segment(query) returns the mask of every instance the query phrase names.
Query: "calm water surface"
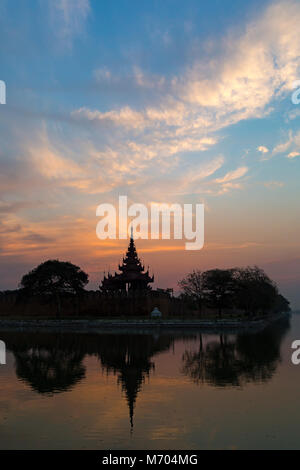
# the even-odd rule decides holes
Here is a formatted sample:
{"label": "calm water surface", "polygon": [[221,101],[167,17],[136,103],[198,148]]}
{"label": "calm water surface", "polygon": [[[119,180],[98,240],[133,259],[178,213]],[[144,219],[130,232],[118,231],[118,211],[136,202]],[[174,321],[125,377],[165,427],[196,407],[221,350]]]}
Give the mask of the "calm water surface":
{"label": "calm water surface", "polygon": [[261,332],[242,334],[202,333],[194,331],[158,334],[100,334],[48,333],[0,331],[0,338],[7,344],[7,365],[0,365],[0,449],[242,449],[263,448],[300,449],[300,367],[291,363],[291,342],[300,338],[300,315],[293,314],[290,320],[281,320]]}

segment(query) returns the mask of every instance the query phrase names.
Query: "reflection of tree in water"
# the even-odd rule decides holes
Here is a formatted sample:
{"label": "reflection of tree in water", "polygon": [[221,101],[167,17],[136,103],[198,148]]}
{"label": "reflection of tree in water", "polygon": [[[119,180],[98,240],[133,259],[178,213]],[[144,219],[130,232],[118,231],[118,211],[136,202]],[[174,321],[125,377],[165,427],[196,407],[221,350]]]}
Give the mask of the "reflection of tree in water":
{"label": "reflection of tree in water", "polygon": [[63,351],[48,351],[40,349],[33,349],[23,353],[15,353],[16,363],[16,373],[19,378],[30,384],[32,388],[40,393],[54,393],[68,390],[78,382],[85,376],[85,369],[81,362],[82,358],[73,352]]}
{"label": "reflection of tree in water", "polygon": [[105,336],[101,337],[101,347],[99,351],[99,357],[103,368],[108,372],[113,372],[113,374],[118,374],[118,381],[121,385],[126,397],[129,408],[131,428],[133,425],[133,416],[135,404],[138,393],[141,389],[146,377],[149,377],[150,371],[154,369],[154,364],[150,359],[157,353],[164,350],[168,350],[173,340],[168,336],[164,336],[156,338],[151,335],[114,335],[112,336]]}
{"label": "reflection of tree in water", "polygon": [[49,334],[41,335],[32,333],[24,335],[16,335],[12,344],[8,339],[8,347],[13,350],[15,358],[16,374],[19,379],[29,384],[32,389],[42,394],[51,394],[69,390],[85,377],[85,368],[82,363],[84,356],[82,352],[73,348],[71,344],[65,342],[63,335],[53,335]]}
{"label": "reflection of tree in water", "polygon": [[93,355],[99,358],[103,371],[110,372],[118,376],[118,381],[122,386],[129,407],[131,427],[133,423],[133,415],[136,398],[146,378],[154,368],[154,364],[150,359],[158,352],[169,349],[174,340],[171,336],[135,335],[123,335],[97,334],[47,333],[29,332],[23,333],[7,332],[1,334],[8,348],[14,352],[17,377],[30,385],[33,390],[43,394],[51,394],[69,390],[85,377],[85,368],[82,362],[86,355]]}
{"label": "reflection of tree in water", "polygon": [[201,334],[199,340],[199,347],[198,351],[186,351],[183,355],[183,363],[182,372],[191,378],[195,383],[208,383],[218,386],[241,386],[248,382],[262,382],[271,379],[281,359],[280,354],[280,346],[283,338],[289,328],[289,318],[277,322],[260,332],[255,334],[237,334],[233,340],[231,336],[229,340],[225,334],[219,334],[219,340],[209,341],[203,345],[203,339]]}

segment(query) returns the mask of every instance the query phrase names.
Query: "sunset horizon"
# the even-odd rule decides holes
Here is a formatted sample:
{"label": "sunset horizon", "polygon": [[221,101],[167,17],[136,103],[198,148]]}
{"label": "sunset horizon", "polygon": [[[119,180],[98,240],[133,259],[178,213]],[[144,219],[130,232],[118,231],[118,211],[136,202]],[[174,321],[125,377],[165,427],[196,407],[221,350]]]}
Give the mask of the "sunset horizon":
{"label": "sunset horizon", "polygon": [[[29,29],[20,43],[19,36],[8,29],[13,4],[4,2],[1,7],[2,34],[8,47],[2,49],[2,78],[6,84],[7,102],[0,109],[2,140],[4,142],[1,152],[1,290],[16,289],[22,275],[46,259],[58,258],[76,263],[90,273],[90,288],[95,288],[104,270],[115,265],[127,245],[121,240],[113,244],[96,238],[96,207],[103,203],[117,204],[118,195],[127,195],[130,203],[205,203],[205,248],[194,253],[185,253],[182,240],[137,241],[146,263],[160,276],[160,285],[174,288],[178,280],[192,269],[261,265],[290,299],[294,308],[300,308],[300,299],[297,285],[300,280],[298,182],[300,152],[299,125],[300,107],[292,103],[293,84],[297,79],[300,38],[297,25],[300,18],[300,7],[297,1],[253,2],[247,6],[243,2],[224,3],[212,2],[200,7],[192,2],[189,9],[170,8],[167,3],[151,10],[133,1],[129,6],[120,1],[118,12],[87,0],[74,3],[74,10],[68,2],[47,2],[47,7],[29,8],[33,23],[35,14],[45,15],[42,29]],[[13,17],[20,35],[26,26],[21,21],[28,7],[22,4]],[[108,40],[112,32],[103,25],[114,24],[116,43]],[[218,3],[218,14],[212,16],[214,3]]]}

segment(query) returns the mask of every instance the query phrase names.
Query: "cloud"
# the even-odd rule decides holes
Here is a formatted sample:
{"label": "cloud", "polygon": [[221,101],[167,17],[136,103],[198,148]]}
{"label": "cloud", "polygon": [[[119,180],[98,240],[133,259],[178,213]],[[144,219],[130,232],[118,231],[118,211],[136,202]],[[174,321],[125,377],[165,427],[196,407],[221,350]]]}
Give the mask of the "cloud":
{"label": "cloud", "polygon": [[138,129],[142,129],[146,126],[146,122],[145,117],[143,113],[133,110],[129,106],[125,106],[119,110],[114,110],[106,112],[102,112],[95,110],[91,110],[84,107],[74,111],[71,114],[71,116],[89,120],[89,121],[108,122],[120,126],[124,126],[125,128]]}
{"label": "cloud", "polygon": [[227,183],[240,178],[244,176],[248,171],[248,167],[240,167],[233,171],[227,173],[224,177],[216,179],[215,181],[218,183]]}
{"label": "cloud", "polygon": [[14,234],[20,231],[22,227],[20,224],[16,223],[9,223],[6,221],[0,221],[0,239],[1,241],[1,236],[4,235],[6,236],[8,234]]}
{"label": "cloud", "polygon": [[52,242],[55,242],[55,239],[38,233],[28,233],[22,237],[22,240],[25,242],[29,242],[40,245],[41,244],[48,244]]}
{"label": "cloud", "polygon": [[220,155],[207,162],[205,162],[196,166],[194,165],[186,169],[173,186],[179,194],[190,193],[197,193],[201,192],[204,193],[208,192],[207,181],[205,181],[224,165],[224,159],[223,155]]}
{"label": "cloud", "polygon": [[104,81],[108,81],[112,79],[112,75],[109,69],[105,66],[100,68],[99,68],[94,71],[94,79],[95,77],[96,81],[101,82],[104,80]]}
{"label": "cloud", "polygon": [[[128,103],[116,108],[105,110],[82,107],[74,110],[65,125],[76,122],[84,123],[85,127],[78,126],[79,132],[84,128],[84,133],[73,136],[73,141],[62,142],[59,130],[50,136],[44,130],[29,138],[17,136],[22,145],[22,153],[0,180],[6,190],[11,191],[13,187],[18,189],[19,197],[25,188],[34,188],[42,194],[42,187],[55,193],[61,190],[88,195],[108,193],[118,189],[137,195],[146,193],[145,186],[158,192],[166,194],[217,194],[243,188],[243,179],[249,170],[247,166],[240,167],[212,180],[214,174],[224,166],[224,156],[216,157],[212,150],[223,139],[219,132],[233,124],[250,117],[260,118],[270,111],[270,105],[287,90],[297,68],[297,59],[300,53],[300,34],[296,26],[300,20],[300,6],[295,1],[271,4],[256,18],[237,31],[229,31],[218,46],[218,53],[204,60],[197,57],[177,75],[170,78],[146,74],[138,67],[133,68],[133,81],[139,88],[143,88],[149,98],[143,105]],[[51,7],[65,38],[71,38],[82,28],[90,10],[90,3],[86,0],[56,0]],[[279,143],[272,152],[286,152],[291,145],[289,156],[298,151],[298,136],[291,134],[287,142]],[[94,78],[102,83],[116,80],[113,72],[104,65],[94,71]],[[257,148],[264,155],[271,154],[268,148],[262,145]],[[159,101],[151,99],[153,89],[161,95]],[[79,139],[88,130],[92,131],[88,139]]]}
{"label": "cloud", "polygon": [[280,143],[275,146],[272,152],[272,156],[273,155],[286,152],[288,149],[292,144],[294,139],[293,136],[293,134],[290,130],[288,139],[283,142]]}
{"label": "cloud", "polygon": [[75,160],[80,152],[73,149],[66,149],[63,143],[58,140],[52,141],[48,135],[45,128],[36,137],[35,141],[30,143],[26,152],[28,156],[28,163],[34,171],[35,175],[39,175],[40,182],[44,181],[47,186],[52,186],[56,188],[72,188],[76,191],[82,192],[88,194],[108,192],[114,187],[125,181],[125,165],[121,166],[117,159],[117,155],[110,152],[98,152],[89,144],[82,144],[81,148],[83,149],[85,158],[76,162]]}
{"label": "cloud", "polygon": [[300,153],[300,131],[295,133],[291,132],[290,130],[288,134],[288,139],[280,143],[273,149],[272,154],[273,155],[286,153],[289,149],[293,148],[293,149],[286,157],[291,159],[297,157]]}
{"label": "cloud", "polygon": [[293,151],[295,152],[290,152],[287,157],[287,158],[292,159],[298,156],[300,156],[300,153],[297,151]]}
{"label": "cloud", "polygon": [[85,22],[89,14],[91,9],[89,0],[48,0],[48,3],[50,11],[50,18],[54,31],[60,42],[62,44],[68,48],[72,47],[73,38],[82,32],[84,27]]}
{"label": "cloud", "polygon": [[285,1],[272,4],[257,18],[249,23],[242,33],[230,33],[224,40],[218,60],[212,59],[207,63],[197,62],[189,68],[184,77],[177,79],[175,83],[185,100],[192,104],[196,103],[201,107],[209,108],[211,112],[215,111],[217,119],[224,118],[233,123],[249,117],[259,117],[261,112],[275,98],[279,98],[283,92],[291,89],[292,83],[296,79],[299,65],[300,43],[300,33],[297,25],[300,19],[300,5],[294,1]]}
{"label": "cloud", "polygon": [[300,115],[300,111],[299,107],[295,109],[294,109],[291,111],[287,113],[287,117],[288,119],[286,120],[293,120],[299,117]]}
{"label": "cloud", "polygon": [[148,75],[144,74],[142,70],[138,67],[134,66],[133,70],[134,74],[134,79],[136,83],[139,87],[146,88],[161,88],[165,85],[166,81],[165,77],[156,75]]}
{"label": "cloud", "polygon": [[31,203],[22,201],[14,202],[8,202],[0,201],[0,214],[4,214],[14,212],[16,212],[26,208],[36,206],[36,203]]}
{"label": "cloud", "polygon": [[[160,165],[165,158],[176,157],[184,151],[187,159],[190,152],[202,152],[217,144],[221,138],[215,134],[227,127],[250,118],[261,118],[269,114],[277,103],[289,92],[298,72],[300,51],[300,6],[298,2],[288,0],[271,4],[241,29],[229,31],[218,47],[218,54],[205,59],[196,58],[178,75],[170,78],[148,76],[138,67],[134,68],[134,81],[137,85],[149,91],[149,103],[134,107],[128,103],[122,107],[105,110],[84,107],[74,110],[71,114],[72,118],[100,128],[110,126],[112,134],[117,136],[116,142],[110,145],[109,152],[122,154],[130,162],[129,167],[134,167],[134,160],[138,166],[143,165],[145,169],[151,160],[156,159]],[[278,145],[271,154],[268,148],[262,145],[257,148],[264,158],[286,150],[291,143],[287,142]],[[101,80],[112,80],[111,73],[105,68],[96,73]],[[151,88],[160,94],[159,100],[152,101]]]}
{"label": "cloud", "polygon": [[258,148],[257,146],[257,151],[262,152],[260,153],[265,154],[269,152],[269,149],[267,147],[263,146],[259,146]]}
{"label": "cloud", "polygon": [[271,189],[276,188],[283,187],[284,185],[284,183],[279,181],[267,181],[269,182],[264,182],[264,186]]}
{"label": "cloud", "polygon": [[219,170],[224,166],[225,160],[223,155],[220,155],[208,161],[197,165],[191,165],[185,168],[179,177],[174,176],[170,181],[164,182],[163,188],[160,189],[160,183],[159,181],[150,186],[155,195],[160,197],[161,201],[165,197],[170,201],[171,197],[174,202],[179,195],[187,194],[208,195],[220,195],[226,193],[231,190],[242,189],[243,176],[245,176],[248,171],[248,167],[241,167],[226,173],[223,177],[212,179],[210,178]]}
{"label": "cloud", "polygon": [[50,149],[52,148],[43,147],[41,148],[32,148],[28,150],[31,154],[31,160],[36,169],[38,170],[41,175],[48,179],[63,180],[70,182],[74,180],[82,177],[82,171],[79,165],[74,162],[55,153]]}

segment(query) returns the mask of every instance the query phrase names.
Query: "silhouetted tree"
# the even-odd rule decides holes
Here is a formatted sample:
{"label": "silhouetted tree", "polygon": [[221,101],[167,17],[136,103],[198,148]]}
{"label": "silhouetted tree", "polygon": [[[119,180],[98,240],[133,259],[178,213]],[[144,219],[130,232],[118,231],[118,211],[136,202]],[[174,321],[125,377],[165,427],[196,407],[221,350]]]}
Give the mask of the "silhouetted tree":
{"label": "silhouetted tree", "polygon": [[204,296],[203,287],[203,273],[199,270],[194,270],[177,283],[182,290],[183,296],[192,299],[196,304],[201,315],[202,311],[203,301]]}
{"label": "silhouetted tree", "polygon": [[78,294],[83,291],[84,287],[88,281],[88,275],[77,266],[69,262],[64,262],[57,260],[48,260],[35,268],[23,277],[19,286],[23,289],[23,294],[31,296],[45,296],[55,301],[57,310],[57,315],[59,315],[61,311],[61,296],[68,293],[73,294]]}
{"label": "silhouetted tree", "polygon": [[276,285],[260,267],[249,267],[243,268],[234,268],[225,270],[219,269],[215,269],[203,272],[199,270],[194,270],[178,283],[182,290],[182,299],[189,300],[198,306],[200,314],[203,306],[204,305],[217,309],[220,317],[224,308],[235,308],[244,312],[248,316],[256,314],[265,314],[271,311],[276,312],[288,312],[290,309],[288,300],[278,293],[278,289]]}
{"label": "silhouetted tree", "polygon": [[232,269],[227,270],[216,269],[207,271],[203,275],[203,289],[205,297],[207,304],[214,308],[217,308],[220,317],[224,308],[232,306],[234,301],[235,286]]}
{"label": "silhouetted tree", "polygon": [[278,290],[275,284],[267,275],[264,271],[256,266],[252,267],[248,267],[244,268],[237,268],[233,271],[236,285],[235,302],[237,307],[245,311],[247,315],[259,313],[260,312],[265,313],[271,310],[275,306],[275,302],[278,295]]}
{"label": "silhouetted tree", "polygon": [[274,306],[274,310],[277,312],[291,312],[290,303],[283,295],[279,294],[276,297]]}

